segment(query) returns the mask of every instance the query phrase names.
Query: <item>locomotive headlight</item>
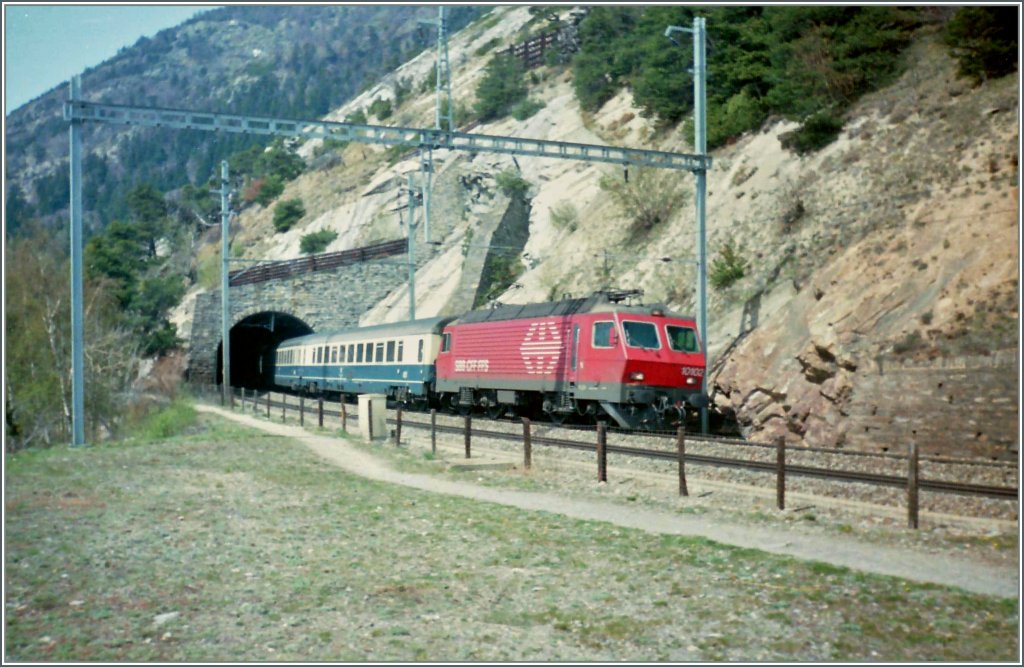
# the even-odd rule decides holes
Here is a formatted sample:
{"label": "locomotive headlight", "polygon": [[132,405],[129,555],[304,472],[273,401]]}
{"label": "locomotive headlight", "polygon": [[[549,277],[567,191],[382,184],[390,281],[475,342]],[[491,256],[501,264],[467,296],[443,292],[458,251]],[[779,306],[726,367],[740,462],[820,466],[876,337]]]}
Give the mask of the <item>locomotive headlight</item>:
{"label": "locomotive headlight", "polygon": [[697,378],[690,376],[688,378],[687,376],[685,381],[687,385],[694,385],[698,384]]}
{"label": "locomotive headlight", "polygon": [[645,377],[643,372],[632,372],[629,376],[629,380],[637,382],[644,381]]}

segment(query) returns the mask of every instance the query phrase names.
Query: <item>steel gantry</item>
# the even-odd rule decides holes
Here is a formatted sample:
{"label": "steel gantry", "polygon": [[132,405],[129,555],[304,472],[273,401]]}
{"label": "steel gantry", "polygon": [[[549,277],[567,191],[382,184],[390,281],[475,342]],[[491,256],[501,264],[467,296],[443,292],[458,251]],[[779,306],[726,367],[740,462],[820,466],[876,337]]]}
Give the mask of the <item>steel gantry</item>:
{"label": "steel gantry", "polygon": [[[81,362],[82,348],[83,305],[81,293],[82,275],[82,205],[81,192],[82,170],[81,127],[88,122],[249,134],[308,139],[331,139],[364,143],[407,146],[425,151],[444,149],[469,152],[485,152],[633,166],[688,171],[697,175],[699,187],[712,161],[701,145],[699,155],[652,150],[460,132],[445,128],[392,127],[319,120],[302,120],[247,116],[224,113],[98,103],[81,99],[80,76],[75,75],[70,83],[70,99],[64,104],[64,119],[70,123],[70,199],[72,310],[72,339],[73,446],[84,445],[84,381]],[[705,250],[703,246],[703,200],[700,196],[699,223],[697,301],[700,306],[698,325],[707,351],[705,314]],[[704,70],[695,68],[695,75],[703,79]],[[702,422],[706,424],[706,408]],[[702,44],[703,26],[700,22]]]}

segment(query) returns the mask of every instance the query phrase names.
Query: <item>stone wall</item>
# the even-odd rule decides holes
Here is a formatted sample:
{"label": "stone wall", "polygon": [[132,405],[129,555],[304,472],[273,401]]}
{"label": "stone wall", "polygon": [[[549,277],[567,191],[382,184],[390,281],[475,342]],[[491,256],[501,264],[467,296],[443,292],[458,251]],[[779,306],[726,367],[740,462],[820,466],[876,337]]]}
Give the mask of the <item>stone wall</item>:
{"label": "stone wall", "polygon": [[[315,331],[326,331],[357,325],[361,315],[399,285],[406,282],[409,272],[402,255],[385,259],[344,266],[334,270],[303,274],[292,278],[232,287],[230,310],[232,326],[252,315],[264,312],[284,313],[299,319]],[[221,341],[221,294],[219,289],[198,295],[193,316],[190,344],[191,358],[187,377],[191,382],[209,384],[216,383],[217,351]]]}
{"label": "stone wall", "polygon": [[1018,450],[1019,400],[1017,350],[1003,350],[988,356],[959,357],[923,362],[902,361],[889,358],[880,358],[858,369],[855,388],[849,408],[847,440],[850,447],[877,451],[887,447],[895,451],[904,451],[913,430],[922,453],[958,456],[994,456],[1016,459]]}

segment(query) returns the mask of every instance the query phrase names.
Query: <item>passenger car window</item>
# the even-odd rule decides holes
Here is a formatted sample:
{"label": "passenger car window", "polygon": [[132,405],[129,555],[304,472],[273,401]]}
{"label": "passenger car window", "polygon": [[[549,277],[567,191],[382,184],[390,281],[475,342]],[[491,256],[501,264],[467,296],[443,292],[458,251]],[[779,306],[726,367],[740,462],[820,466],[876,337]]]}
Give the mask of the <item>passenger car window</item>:
{"label": "passenger car window", "polygon": [[626,344],[631,347],[637,348],[654,349],[660,349],[660,343],[655,325],[649,322],[639,322],[623,321],[623,327]]}
{"label": "passenger car window", "polygon": [[697,340],[696,332],[692,328],[687,327],[668,325],[666,329],[668,337],[670,348],[675,351],[692,353],[699,352],[699,346]]}
{"label": "passenger car window", "polygon": [[614,322],[595,322],[593,330],[592,347],[608,348],[613,347],[612,336],[614,329]]}
{"label": "passenger car window", "polygon": [[395,361],[395,341],[388,341],[386,344],[386,361],[390,363]]}

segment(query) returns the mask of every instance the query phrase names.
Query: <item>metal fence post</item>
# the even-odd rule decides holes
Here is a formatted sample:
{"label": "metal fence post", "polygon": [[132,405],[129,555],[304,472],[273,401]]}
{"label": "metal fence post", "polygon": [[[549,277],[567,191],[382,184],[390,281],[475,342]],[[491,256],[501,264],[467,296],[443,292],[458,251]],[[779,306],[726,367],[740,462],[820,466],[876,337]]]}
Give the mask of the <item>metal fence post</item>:
{"label": "metal fence post", "polygon": [[283,424],[286,420],[287,396],[287,394],[282,394],[282,399],[281,408],[282,406],[281,419]]}
{"label": "metal fence post", "polygon": [[912,439],[910,443],[910,450],[908,458],[908,527],[916,530],[919,526],[918,481],[919,465],[918,450],[916,440]]}
{"label": "metal fence post", "polygon": [[266,397],[266,414],[268,421],[271,416],[271,392],[268,391]]}
{"label": "metal fence post", "polygon": [[402,405],[398,404],[396,412],[396,421],[395,442],[395,446],[399,447],[401,443],[402,417]]}
{"label": "metal fence post", "polygon": [[524,456],[524,469],[530,469],[532,465],[532,451],[531,428],[531,423],[529,419],[524,417],[522,418],[523,428]]}
{"label": "metal fence post", "polygon": [[368,399],[366,402],[367,413],[366,417],[367,421],[367,429],[369,437],[370,443],[372,444],[374,438],[373,427],[373,407],[372,409],[373,401]]}
{"label": "metal fence post", "polygon": [[685,474],[685,434],[683,426],[679,426],[677,430],[678,471],[679,479],[679,494],[682,496],[688,496],[688,492]]}
{"label": "metal fence post", "polygon": [[607,482],[606,449],[606,424],[602,421],[597,423],[597,455],[598,477],[598,482]]}
{"label": "metal fence post", "polygon": [[321,397],[318,397],[318,428],[322,429],[324,421],[324,403],[322,395]]}
{"label": "metal fence post", "polygon": [[465,458],[471,458],[471,415],[466,414],[465,419],[464,432]]}
{"label": "metal fence post", "polygon": [[300,395],[299,402],[300,422],[300,426],[304,426],[304,396]]}
{"label": "metal fence post", "polygon": [[431,415],[431,450],[433,455],[436,455],[437,448],[436,445],[436,417],[437,413],[436,409],[431,409],[430,413]]}
{"label": "metal fence post", "polygon": [[341,407],[342,431],[347,433],[347,410],[345,401],[342,395]]}
{"label": "metal fence post", "polygon": [[779,510],[785,509],[785,438],[781,436],[776,440],[777,452],[777,506]]}

